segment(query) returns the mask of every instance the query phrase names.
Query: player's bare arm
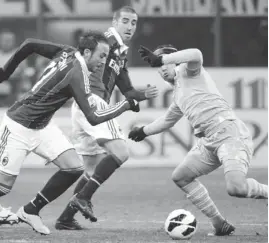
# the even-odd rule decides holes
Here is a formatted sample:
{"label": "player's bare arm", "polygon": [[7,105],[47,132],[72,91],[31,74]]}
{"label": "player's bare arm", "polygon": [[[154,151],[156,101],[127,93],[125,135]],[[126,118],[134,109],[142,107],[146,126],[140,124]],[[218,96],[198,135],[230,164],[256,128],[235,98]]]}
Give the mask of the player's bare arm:
{"label": "player's bare arm", "polygon": [[135,101],[130,99],[122,101],[113,106],[112,106],[107,109],[98,111],[94,102],[91,104],[88,99],[90,95],[90,90],[89,85],[85,79],[86,78],[80,70],[74,68],[69,72],[70,84],[70,88],[72,95],[80,108],[91,125],[96,125],[112,119],[120,115],[124,112],[128,110],[132,110],[138,113],[139,109],[138,104],[135,104]]}
{"label": "player's bare arm", "polygon": [[166,130],[172,127],[182,118],[183,114],[179,107],[174,103],[172,103],[166,113],[166,114],[145,126],[138,128],[139,127],[134,127],[129,134],[129,138],[137,142],[142,141],[145,137],[161,133]]}
{"label": "player's bare arm", "polygon": [[12,74],[21,62],[23,61],[32,54],[36,54],[40,55],[49,59],[52,59],[58,52],[62,51],[65,46],[60,44],[58,44],[47,41],[36,39],[29,38],[24,41],[17,50],[11,57],[8,61],[4,66],[3,69],[0,69],[0,82],[4,82],[3,81],[8,79]]}

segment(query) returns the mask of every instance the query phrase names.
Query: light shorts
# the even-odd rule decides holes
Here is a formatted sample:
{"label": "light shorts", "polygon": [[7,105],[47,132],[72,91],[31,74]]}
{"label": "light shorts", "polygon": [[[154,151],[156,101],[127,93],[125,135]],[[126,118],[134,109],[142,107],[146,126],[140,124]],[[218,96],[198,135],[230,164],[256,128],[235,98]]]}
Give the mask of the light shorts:
{"label": "light shorts", "polygon": [[[113,119],[95,126],[92,126],[87,120],[85,116],[76,103],[74,102],[71,109],[72,123],[72,141],[76,150],[78,154],[83,155],[93,155],[105,153],[107,152],[97,143],[97,139],[105,139],[109,140],[120,139],[126,140],[125,139],[124,135],[116,119]],[[110,105],[98,96],[93,94],[92,95],[99,111],[106,108]]]}
{"label": "light shorts", "polygon": [[72,144],[57,126],[51,122],[43,129],[37,130],[27,128],[9,118],[6,114],[1,122],[0,129],[0,171],[10,174],[14,175],[18,175],[21,167],[27,155],[31,152],[35,153],[46,159],[46,161],[52,161],[56,159],[59,155],[68,150],[74,148]]}
{"label": "light shorts", "polygon": [[186,166],[198,176],[204,175],[209,173],[213,171],[219,167],[219,166],[223,165],[225,174],[229,171],[240,171],[246,175],[248,170],[250,161],[252,157],[253,149],[253,145],[251,136],[248,129],[244,123],[240,120],[235,120],[233,121],[226,121],[220,125],[220,129],[215,133],[209,137],[205,137],[198,139],[196,144],[192,148],[179,166]]}

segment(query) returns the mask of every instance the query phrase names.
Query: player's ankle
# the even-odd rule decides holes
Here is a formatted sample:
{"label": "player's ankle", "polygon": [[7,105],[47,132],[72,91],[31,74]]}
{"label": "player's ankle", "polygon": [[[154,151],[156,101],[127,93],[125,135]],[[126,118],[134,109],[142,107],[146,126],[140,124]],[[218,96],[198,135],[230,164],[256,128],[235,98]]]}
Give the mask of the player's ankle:
{"label": "player's ankle", "polygon": [[225,221],[225,220],[222,216],[221,214],[217,214],[217,215],[211,218],[210,219],[212,224],[214,228],[219,229],[221,226],[222,228],[222,226]]}
{"label": "player's ankle", "polygon": [[29,204],[28,202],[28,204],[24,206],[24,209],[25,213],[34,215],[38,215],[39,212],[37,208],[30,202]]}

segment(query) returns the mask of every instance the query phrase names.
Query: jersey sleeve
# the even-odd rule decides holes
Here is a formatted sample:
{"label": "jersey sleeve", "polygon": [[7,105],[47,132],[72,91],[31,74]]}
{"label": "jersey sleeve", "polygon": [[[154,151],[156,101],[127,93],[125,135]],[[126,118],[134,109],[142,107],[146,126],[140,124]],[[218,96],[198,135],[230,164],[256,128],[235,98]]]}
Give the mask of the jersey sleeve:
{"label": "jersey sleeve", "polygon": [[38,54],[44,57],[51,59],[59,52],[65,48],[65,46],[60,44],[56,44],[51,42],[35,39],[26,39],[19,47],[16,52],[15,52],[4,66],[3,69],[5,75],[5,79],[8,79],[21,62],[26,59],[26,58],[32,54]]}
{"label": "jersey sleeve", "polygon": [[161,117],[149,124],[144,127],[144,132],[148,135],[152,135],[160,133],[172,127],[182,118],[183,114],[179,107],[174,103],[172,103],[165,114]]}
{"label": "jersey sleeve", "polygon": [[105,122],[114,118],[120,115],[124,112],[130,109],[129,101],[125,100],[120,102],[115,105],[103,110],[97,110],[96,105],[93,97],[91,100],[91,96],[90,85],[89,80],[85,73],[78,68],[74,67],[70,74],[70,79],[69,84],[71,91],[73,97],[80,108],[91,125],[96,125]]}
{"label": "jersey sleeve", "polygon": [[137,90],[133,87],[129,74],[126,63],[128,61],[125,61],[125,64],[120,73],[116,78],[115,82],[117,86],[120,90],[123,95],[127,98],[134,99],[138,101],[141,101],[146,99],[145,94],[145,92]]}

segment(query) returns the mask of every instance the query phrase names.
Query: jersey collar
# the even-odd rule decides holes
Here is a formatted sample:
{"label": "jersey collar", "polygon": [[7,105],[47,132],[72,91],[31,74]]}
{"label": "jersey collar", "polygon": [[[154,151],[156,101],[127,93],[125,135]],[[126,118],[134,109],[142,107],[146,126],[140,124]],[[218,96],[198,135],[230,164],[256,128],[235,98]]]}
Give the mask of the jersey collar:
{"label": "jersey collar", "polygon": [[88,70],[88,68],[84,59],[80,53],[81,52],[76,51],[78,52],[75,52],[75,56],[79,62],[81,66],[83,72],[86,73],[87,77],[88,76],[92,73]]}
{"label": "jersey collar", "polygon": [[[112,33],[120,46],[119,51],[120,52],[115,54],[120,54],[120,55],[125,52],[127,52],[127,51],[129,47],[123,43],[122,39],[119,34],[114,27],[110,27],[108,30]],[[119,50],[115,50],[116,53]]]}

